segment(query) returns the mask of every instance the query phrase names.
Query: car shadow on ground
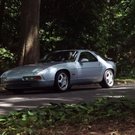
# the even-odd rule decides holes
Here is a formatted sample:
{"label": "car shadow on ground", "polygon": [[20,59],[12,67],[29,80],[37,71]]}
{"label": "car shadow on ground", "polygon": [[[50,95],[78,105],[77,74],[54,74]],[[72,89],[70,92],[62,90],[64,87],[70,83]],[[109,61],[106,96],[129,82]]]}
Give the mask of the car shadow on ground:
{"label": "car shadow on ground", "polygon": [[52,88],[44,88],[30,89],[26,89],[28,90],[24,89],[22,90],[23,92],[22,93],[20,92],[16,93],[9,91],[2,89],[4,90],[0,90],[0,95],[3,94],[3,95],[7,94],[10,95],[8,94],[13,95],[23,95],[28,94],[26,95],[33,94],[43,94],[41,93],[46,94],[50,94],[63,93],[67,93],[77,91],[85,91],[92,90],[101,89],[101,86],[98,84],[90,84],[88,85],[77,85],[73,86],[70,90],[63,92],[57,91],[56,89]]}

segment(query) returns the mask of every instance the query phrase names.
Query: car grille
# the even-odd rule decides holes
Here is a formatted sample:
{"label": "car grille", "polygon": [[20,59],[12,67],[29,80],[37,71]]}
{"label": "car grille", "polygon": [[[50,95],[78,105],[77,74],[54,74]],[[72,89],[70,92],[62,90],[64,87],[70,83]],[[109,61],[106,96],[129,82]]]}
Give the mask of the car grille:
{"label": "car grille", "polygon": [[30,82],[26,82],[19,80],[14,80],[10,81],[7,81],[2,84],[6,87],[4,88],[17,88],[21,89],[22,88],[31,88],[31,83]]}

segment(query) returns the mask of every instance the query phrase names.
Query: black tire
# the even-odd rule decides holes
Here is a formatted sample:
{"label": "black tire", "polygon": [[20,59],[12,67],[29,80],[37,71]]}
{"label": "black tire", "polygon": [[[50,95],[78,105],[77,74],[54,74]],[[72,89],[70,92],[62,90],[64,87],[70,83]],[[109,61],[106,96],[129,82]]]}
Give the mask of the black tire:
{"label": "black tire", "polygon": [[54,88],[58,91],[60,92],[64,92],[70,89],[70,78],[67,72],[63,71],[60,71],[56,73],[55,80]]}
{"label": "black tire", "polygon": [[100,85],[104,88],[109,88],[113,87],[114,83],[114,74],[112,70],[110,69],[108,69],[104,72],[103,79],[100,83]]}

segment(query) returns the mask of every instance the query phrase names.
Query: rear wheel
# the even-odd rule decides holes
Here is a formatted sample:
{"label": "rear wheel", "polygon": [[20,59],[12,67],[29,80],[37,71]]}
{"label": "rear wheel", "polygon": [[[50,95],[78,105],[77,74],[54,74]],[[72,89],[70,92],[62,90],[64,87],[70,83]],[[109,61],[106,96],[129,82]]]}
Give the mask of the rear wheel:
{"label": "rear wheel", "polygon": [[69,73],[67,73],[64,71],[60,71],[56,74],[55,81],[55,87],[58,91],[62,92],[67,91],[70,87],[70,78],[68,74]]}
{"label": "rear wheel", "polygon": [[105,71],[102,82],[100,82],[100,85],[104,88],[109,88],[113,87],[114,83],[114,75],[112,70],[110,69],[109,69]]}

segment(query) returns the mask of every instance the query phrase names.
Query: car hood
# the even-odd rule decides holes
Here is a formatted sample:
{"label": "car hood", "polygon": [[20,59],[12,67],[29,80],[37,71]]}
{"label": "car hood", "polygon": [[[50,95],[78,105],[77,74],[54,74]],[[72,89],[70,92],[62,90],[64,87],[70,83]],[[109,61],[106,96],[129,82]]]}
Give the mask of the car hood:
{"label": "car hood", "polygon": [[18,76],[26,76],[35,75],[42,71],[43,70],[51,66],[58,64],[59,63],[46,63],[42,64],[44,63],[40,63],[38,64],[34,64],[26,65],[18,67],[17,67],[6,72],[4,74],[9,77]]}

